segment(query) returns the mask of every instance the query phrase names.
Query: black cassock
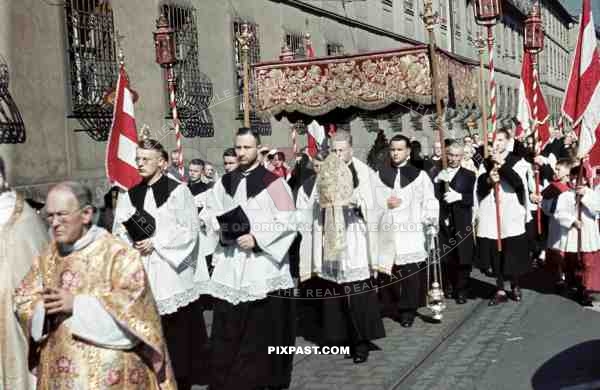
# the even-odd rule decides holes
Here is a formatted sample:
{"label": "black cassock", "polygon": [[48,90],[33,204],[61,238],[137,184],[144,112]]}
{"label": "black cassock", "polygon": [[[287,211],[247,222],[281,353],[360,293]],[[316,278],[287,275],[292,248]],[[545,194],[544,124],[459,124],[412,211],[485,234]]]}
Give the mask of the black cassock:
{"label": "black cassock", "polygon": [[458,291],[463,290],[466,286],[473,261],[474,253],[474,234],[472,224],[474,197],[474,192],[476,177],[472,171],[460,167],[449,184],[450,188],[462,195],[462,200],[449,204],[444,201],[445,182],[440,181],[435,184],[435,195],[440,200],[439,237],[439,248],[441,260],[445,270],[444,274],[452,286]]}
{"label": "black cassock", "polygon": [[[259,388],[288,388],[290,383],[294,355],[283,355],[269,354],[268,346],[294,346],[296,335],[296,306],[292,290],[288,289],[271,291],[266,298],[233,304],[223,299],[214,299],[213,319],[211,335],[211,379],[209,389],[214,390],[253,390]],[[223,176],[221,189],[215,187],[219,191],[224,191],[226,195],[219,193],[214,196],[227,196],[233,199],[243,179],[246,182],[246,199],[271,196],[287,197],[287,193],[265,193],[272,183],[280,179],[260,165],[244,176],[239,168]],[[258,234],[253,229],[259,229],[239,206],[221,215],[217,219],[221,225],[220,245],[236,245],[230,243],[240,236],[247,233]],[[253,250],[257,254],[265,253],[258,245]],[[219,272],[217,264],[212,279]],[[222,261],[231,261],[228,257]]]}
{"label": "black cassock", "polygon": [[[478,237],[477,244],[478,249],[477,262],[478,269],[487,270],[491,268],[496,275],[515,278],[526,273],[530,269],[529,256],[529,249],[525,227],[525,221],[523,221],[523,233],[509,236],[501,235],[502,243],[502,251],[498,253],[496,239]],[[507,190],[499,190],[508,193],[515,193],[519,203],[516,207],[525,208],[527,192],[520,176],[514,169],[515,164],[519,161],[519,157],[512,153],[508,153],[504,163],[498,170],[501,181],[507,184]],[[489,159],[484,161],[486,172],[479,176],[477,183],[477,195],[481,206],[483,200],[494,193],[494,186],[487,182],[494,163]],[[489,210],[484,216],[481,211],[479,224],[489,223],[496,224],[496,216],[494,211]],[[502,231],[506,224],[505,214],[515,212],[502,203],[500,203]],[[485,222],[481,218],[486,218]]]}

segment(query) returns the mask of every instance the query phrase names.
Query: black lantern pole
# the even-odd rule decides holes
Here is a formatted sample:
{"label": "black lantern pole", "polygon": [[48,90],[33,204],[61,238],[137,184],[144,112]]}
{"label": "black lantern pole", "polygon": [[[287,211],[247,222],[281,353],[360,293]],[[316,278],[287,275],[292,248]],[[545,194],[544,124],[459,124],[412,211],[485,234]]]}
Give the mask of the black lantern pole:
{"label": "black lantern pole", "polygon": [[176,55],[175,30],[169,26],[169,22],[164,14],[161,14],[157,22],[157,29],[154,33],[154,39],[156,55],[156,61],[161,67],[165,69],[165,76],[167,80],[167,85],[169,96],[169,102],[172,113],[173,123],[175,131],[176,143],[176,148],[178,156],[177,165],[180,177],[184,179],[184,170],[182,144],[182,138],[180,128],[180,122],[178,116],[175,97],[176,89],[176,82],[174,70],[174,66],[177,62]]}

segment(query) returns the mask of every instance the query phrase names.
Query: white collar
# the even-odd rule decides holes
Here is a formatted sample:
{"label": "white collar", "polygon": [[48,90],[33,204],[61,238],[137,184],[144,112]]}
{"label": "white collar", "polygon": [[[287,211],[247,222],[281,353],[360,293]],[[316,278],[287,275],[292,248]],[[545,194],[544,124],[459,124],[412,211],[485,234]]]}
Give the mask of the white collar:
{"label": "white collar", "polygon": [[59,251],[62,256],[66,256],[76,251],[82,250],[94,242],[106,233],[108,233],[105,229],[100,227],[96,225],[92,225],[87,232],[72,245],[59,244]]}
{"label": "white collar", "polygon": [[16,193],[12,190],[8,190],[0,193],[0,226],[8,222],[13,213],[16,202]]}

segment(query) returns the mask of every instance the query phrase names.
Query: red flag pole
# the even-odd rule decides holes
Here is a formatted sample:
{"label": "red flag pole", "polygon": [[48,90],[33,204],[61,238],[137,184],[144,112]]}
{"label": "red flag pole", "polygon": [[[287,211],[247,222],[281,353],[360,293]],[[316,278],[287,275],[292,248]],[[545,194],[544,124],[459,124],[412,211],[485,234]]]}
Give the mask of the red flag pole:
{"label": "red flag pole", "polygon": [[[577,248],[578,264],[581,264],[582,260],[582,237],[581,226],[578,226],[577,231]],[[583,180],[584,166],[584,157],[580,161],[580,165],[576,184],[576,188],[581,186]],[[582,216],[582,212],[581,201],[582,196],[576,193],[576,203],[577,217],[577,221],[581,221]]]}
{"label": "red flag pole", "polygon": [[[538,84],[537,61],[537,53],[532,54],[533,80],[533,132],[535,143],[534,147],[535,149],[535,157],[537,157],[539,151],[538,149],[539,135],[537,130],[538,126],[538,89],[537,82]],[[540,194],[540,168],[534,159],[535,194],[538,198]],[[542,235],[541,210],[540,205],[538,205],[536,212],[537,229],[538,235]]]}

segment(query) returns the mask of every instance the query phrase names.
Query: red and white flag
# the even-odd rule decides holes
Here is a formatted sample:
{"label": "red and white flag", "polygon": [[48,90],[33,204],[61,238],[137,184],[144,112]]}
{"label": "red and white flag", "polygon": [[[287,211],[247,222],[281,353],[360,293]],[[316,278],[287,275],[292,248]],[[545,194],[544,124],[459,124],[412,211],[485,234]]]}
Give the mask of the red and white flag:
{"label": "red and white flag", "polygon": [[583,0],[581,20],[577,43],[571,68],[570,75],[562,106],[562,113],[572,124],[573,128],[578,132],[579,144],[578,157],[589,156],[589,164],[593,167],[600,166],[600,146],[598,142],[600,125],[600,54],[597,47],[595,28],[590,0]]}
{"label": "red and white flag", "polygon": [[310,155],[314,157],[321,148],[325,141],[326,137],[325,130],[323,126],[319,124],[315,119],[307,126],[308,146],[308,150]]}
{"label": "red and white flag", "polygon": [[532,54],[525,52],[522,65],[521,80],[519,91],[519,96],[517,118],[518,124],[514,134],[518,137],[523,133],[527,135],[532,131],[531,125],[535,122],[537,126],[536,129],[537,133],[536,138],[539,143],[540,148],[544,147],[550,138],[549,123],[548,124],[549,113],[533,64]]}
{"label": "red and white flag", "polygon": [[137,134],[134,110],[134,101],[133,94],[129,88],[129,84],[128,77],[123,65],[121,64],[115,94],[113,117],[112,124],[107,146],[106,157],[106,172],[109,182],[126,190],[130,189],[141,181],[137,168],[136,162]]}

